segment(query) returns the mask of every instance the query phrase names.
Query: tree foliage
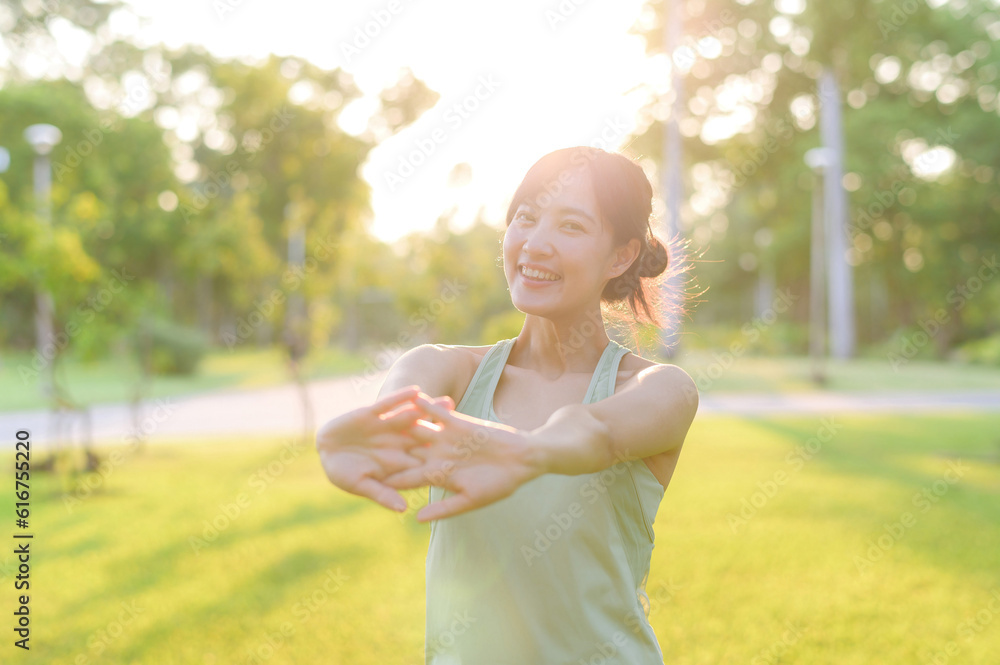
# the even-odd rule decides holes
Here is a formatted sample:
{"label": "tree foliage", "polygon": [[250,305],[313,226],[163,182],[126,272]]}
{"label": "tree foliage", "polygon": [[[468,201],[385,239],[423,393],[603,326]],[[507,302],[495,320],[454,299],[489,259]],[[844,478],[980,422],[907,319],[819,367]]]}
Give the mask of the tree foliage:
{"label": "tree foliage", "polygon": [[[680,226],[701,247],[709,247],[701,277],[712,288],[699,315],[738,324],[754,315],[754,277],[772,269],[778,286],[808,294],[810,202],[814,179],[802,159],[807,150],[819,145],[817,118],[823,111],[816,89],[821,70],[829,67],[840,85],[846,147],[844,186],[849,190],[849,250],[845,260],[853,264],[860,340],[873,343],[942,315],[947,320],[934,339],[940,352],[969,339],[999,332],[1000,279],[988,282],[973,294],[967,285],[1000,251],[999,155],[986,137],[1000,135],[996,86],[1000,58],[996,46],[1000,18],[993,3],[973,0],[958,3],[852,0],[847,2],[680,0],[685,37],[676,52],[665,55],[663,36],[670,2],[650,2],[636,30],[646,36],[650,55],[663,63],[664,79],[650,83],[651,98],[634,148],[646,155],[661,156],[664,122],[670,117],[672,97],[665,82],[675,67],[681,75],[686,103],[677,119],[683,136],[686,197]],[[793,315],[802,322],[809,316],[805,297]]]}

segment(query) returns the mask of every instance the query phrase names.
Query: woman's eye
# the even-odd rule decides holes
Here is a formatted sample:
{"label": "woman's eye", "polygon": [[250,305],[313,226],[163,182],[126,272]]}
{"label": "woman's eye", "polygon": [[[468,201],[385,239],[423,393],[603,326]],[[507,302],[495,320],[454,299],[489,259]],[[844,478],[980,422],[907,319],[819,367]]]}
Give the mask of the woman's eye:
{"label": "woman's eye", "polygon": [[522,212],[516,213],[515,219],[521,221],[533,221],[533,218],[530,214]]}
{"label": "woman's eye", "polygon": [[578,223],[574,222],[567,222],[569,223],[563,225],[566,227],[573,228],[577,230],[583,230],[583,226]]}

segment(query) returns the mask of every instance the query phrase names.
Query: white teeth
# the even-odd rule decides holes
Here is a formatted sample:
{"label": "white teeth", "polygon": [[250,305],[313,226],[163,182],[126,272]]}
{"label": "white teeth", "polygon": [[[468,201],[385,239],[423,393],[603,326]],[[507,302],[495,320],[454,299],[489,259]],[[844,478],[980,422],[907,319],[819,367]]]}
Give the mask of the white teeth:
{"label": "white teeth", "polygon": [[561,278],[553,274],[542,272],[522,266],[521,269],[522,274],[537,279],[541,279],[549,281],[555,281]]}

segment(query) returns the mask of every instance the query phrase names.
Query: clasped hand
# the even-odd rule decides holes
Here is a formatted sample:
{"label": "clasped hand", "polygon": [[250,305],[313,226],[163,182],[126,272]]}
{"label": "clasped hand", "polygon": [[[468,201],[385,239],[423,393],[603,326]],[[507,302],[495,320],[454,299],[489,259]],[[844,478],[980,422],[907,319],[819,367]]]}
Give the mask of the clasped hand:
{"label": "clasped hand", "polygon": [[522,484],[542,473],[523,430],[454,412],[455,402],[449,397],[432,398],[411,386],[390,394],[372,405],[347,412],[324,425],[317,433],[316,444],[323,467],[330,481],[345,491],[371,499],[388,508],[404,512],[408,504],[398,490],[433,485],[452,492],[450,496],[422,507],[416,518],[422,522],[449,517],[490,504],[511,494]]}

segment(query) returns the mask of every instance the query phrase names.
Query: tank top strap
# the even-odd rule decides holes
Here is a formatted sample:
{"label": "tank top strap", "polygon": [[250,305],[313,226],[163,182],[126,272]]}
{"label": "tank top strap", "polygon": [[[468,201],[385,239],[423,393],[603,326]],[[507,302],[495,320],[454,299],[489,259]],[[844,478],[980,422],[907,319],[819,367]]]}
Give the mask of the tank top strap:
{"label": "tank top strap", "polygon": [[611,339],[595,370],[590,398],[586,403],[591,403],[605,399],[613,395],[617,380],[617,373],[621,359],[625,354],[631,352],[628,348]]}
{"label": "tank top strap", "polygon": [[483,356],[472,379],[461,400],[455,408],[458,412],[485,420],[489,420],[493,394],[498,383],[515,338],[499,340]]}

